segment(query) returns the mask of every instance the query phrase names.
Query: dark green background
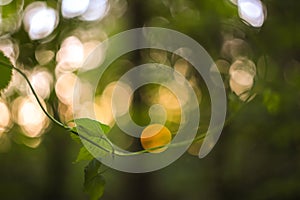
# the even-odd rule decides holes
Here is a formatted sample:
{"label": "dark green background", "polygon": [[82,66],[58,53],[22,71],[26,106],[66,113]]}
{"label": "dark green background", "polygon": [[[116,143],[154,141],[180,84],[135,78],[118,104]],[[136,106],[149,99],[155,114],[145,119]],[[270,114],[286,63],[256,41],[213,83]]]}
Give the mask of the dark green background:
{"label": "dark green background", "polygon": [[[238,17],[237,8],[225,0],[221,1],[201,0],[196,1],[186,0],[172,0],[181,8],[184,4],[193,10],[179,11],[176,17],[171,17],[169,8],[159,0],[128,0],[128,10],[122,18],[118,29],[113,29],[112,33],[149,24],[174,29],[184,33],[198,41],[211,55],[215,59],[221,58],[220,51],[222,44],[222,32],[229,29],[242,31],[246,35],[245,39],[253,49],[253,59],[255,63],[261,55],[267,55],[275,62],[266,68],[273,73],[273,79],[269,80],[263,77],[258,80],[260,85],[256,98],[247,104],[224,129],[216,146],[208,156],[202,159],[187,154],[171,165],[159,171],[145,174],[127,174],[110,169],[104,174],[107,183],[103,199],[107,200],[132,199],[157,199],[190,200],[207,199],[211,200],[228,199],[300,199],[300,68],[293,72],[292,79],[288,83],[284,75],[290,66],[286,64],[293,60],[300,62],[300,2],[296,0],[267,0],[263,1],[267,9],[267,18],[261,29],[252,28],[242,23]],[[42,144],[36,149],[32,149],[14,142],[9,152],[0,154],[0,199],[87,199],[83,191],[83,169],[86,163],[73,164],[79,148],[78,144],[70,139],[69,133],[53,125],[45,136]],[[20,56],[19,61],[26,63],[30,66],[32,59],[27,59],[35,53],[26,44],[31,43],[23,29],[13,35],[20,43]],[[228,90],[228,113],[234,112],[234,108],[244,103],[236,99],[232,93]],[[150,23],[152,19],[159,16],[169,19],[170,24]],[[75,20],[71,25],[63,20],[59,27],[79,26],[83,24]],[[58,38],[50,44],[57,46]],[[54,97],[50,99],[50,104],[56,102]],[[13,134],[14,129],[8,134]]]}

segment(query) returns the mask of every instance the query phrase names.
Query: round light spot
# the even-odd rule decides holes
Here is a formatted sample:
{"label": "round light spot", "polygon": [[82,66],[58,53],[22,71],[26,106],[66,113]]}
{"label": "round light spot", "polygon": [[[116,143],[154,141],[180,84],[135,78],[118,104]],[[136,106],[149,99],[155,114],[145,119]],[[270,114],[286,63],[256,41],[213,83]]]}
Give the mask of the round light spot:
{"label": "round light spot", "polygon": [[64,74],[59,77],[56,83],[55,88],[55,89],[57,96],[61,102],[67,105],[72,105],[74,92],[74,89],[77,77],[75,77],[77,76],[71,73],[70,73],[68,74]]}
{"label": "round light spot", "polygon": [[1,110],[0,115],[0,136],[1,134],[1,133],[5,132],[11,121],[11,115],[9,110],[6,104],[1,100],[0,101],[0,112]]}
{"label": "round light spot", "polygon": [[53,78],[51,73],[45,69],[40,69],[33,72],[30,77],[30,81],[35,91],[41,98],[46,99],[49,97],[52,89],[53,82]]}
{"label": "round light spot", "polygon": [[[148,126],[142,132],[140,140],[142,145],[145,150],[149,149],[148,151],[151,153],[159,153],[164,151],[168,148],[162,146],[168,145],[171,141],[172,138],[171,133],[169,130],[169,129],[162,125],[158,124],[153,124]],[[157,148],[158,149],[153,149],[153,148]]]}
{"label": "round light spot", "polygon": [[80,18],[82,20],[86,21],[90,21],[101,20],[106,15],[109,8],[108,0],[90,0],[89,3],[87,10],[84,12]]}
{"label": "round light spot", "polygon": [[76,70],[81,66],[84,59],[84,48],[82,43],[78,38],[74,36],[70,36],[64,40],[59,51],[58,51],[56,56],[56,60],[58,64],[62,69],[63,71],[67,71],[71,72]]}
{"label": "round light spot", "polygon": [[53,8],[47,7],[47,4],[43,2],[34,2],[27,6],[25,10],[24,15],[23,21],[25,29],[28,33],[30,38],[33,40],[37,40],[42,39],[48,36],[53,32],[56,27],[58,23],[58,17],[57,12]]}
{"label": "round light spot", "polygon": [[238,0],[238,9],[240,18],[244,20],[249,24],[254,27],[260,27],[262,26],[264,21],[264,17],[263,6],[260,0]]}
{"label": "round light spot", "polygon": [[62,8],[61,6],[62,16],[65,18],[71,18],[79,16],[86,12],[87,8],[88,10],[89,2],[91,1],[87,0],[62,0]]}
{"label": "round light spot", "polygon": [[[22,128],[24,135],[31,138],[37,137],[41,136],[44,132],[46,128],[49,124],[49,120],[48,119],[38,104],[36,100],[33,96],[28,96],[26,97],[19,97],[15,99],[12,105],[12,109],[13,107],[12,113],[16,113],[14,117],[15,122]],[[41,98],[40,100],[44,108],[46,109],[46,107],[45,103]]]}
{"label": "round light spot", "polygon": [[230,76],[230,82],[229,82],[231,90],[243,100],[246,100],[248,96],[245,92],[246,92],[250,89],[251,89],[254,83],[254,78],[256,74],[256,69],[255,64],[250,60],[245,58],[241,58],[237,60],[231,65],[229,72]]}

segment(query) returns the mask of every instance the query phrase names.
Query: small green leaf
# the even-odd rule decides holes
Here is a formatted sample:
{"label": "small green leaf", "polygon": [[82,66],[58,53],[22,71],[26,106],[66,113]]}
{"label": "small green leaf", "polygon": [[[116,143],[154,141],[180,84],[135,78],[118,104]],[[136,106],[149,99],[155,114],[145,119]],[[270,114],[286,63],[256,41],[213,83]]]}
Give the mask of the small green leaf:
{"label": "small green leaf", "polygon": [[77,130],[80,127],[84,127],[89,130],[89,134],[91,134],[91,136],[98,136],[103,134],[107,134],[110,130],[110,127],[95,120],[94,120],[87,118],[79,118],[74,120]]}
{"label": "small green leaf", "polygon": [[86,161],[92,160],[94,158],[87,149],[83,146],[83,148],[82,146],[78,154],[77,158],[75,162]]}
{"label": "small green leaf", "polygon": [[[70,133],[70,136],[73,140],[79,144],[83,144],[81,142],[81,140],[79,136],[72,133],[71,135]],[[72,128],[72,130],[75,130],[77,132],[76,128]]]}
{"label": "small green leaf", "polygon": [[10,82],[12,75],[12,68],[7,66],[12,66],[12,65],[9,59],[0,51],[0,91],[8,86],[9,82]]}
{"label": "small green leaf", "polygon": [[12,65],[8,57],[7,58],[1,50],[0,52],[0,58],[1,62],[7,65]]}
{"label": "small green leaf", "polygon": [[84,184],[85,190],[85,192],[89,194],[91,200],[97,200],[103,195],[104,191],[105,184],[105,180],[102,175],[99,174],[97,175],[88,181]]}
{"label": "small green leaf", "polygon": [[[109,127],[97,121],[90,119],[86,118],[82,118],[80,119],[75,119],[76,128],[79,135],[84,146],[88,152],[92,155],[97,158],[103,158],[103,157],[113,153],[113,147],[111,143],[105,134],[109,131]],[[86,159],[90,157],[86,157],[87,153],[85,152],[81,152],[84,154],[82,158]]]}
{"label": "small green leaf", "polygon": [[93,159],[86,167],[84,171],[85,172],[84,185],[84,191],[89,195],[91,200],[98,200],[103,194],[104,193],[105,181],[103,177],[99,172],[99,171],[101,164],[100,162],[95,159]]}
{"label": "small green leaf", "polygon": [[111,144],[106,140],[104,138],[94,137],[85,137],[89,140],[88,141],[84,139],[82,141],[86,149],[96,158],[100,159],[104,157],[113,153],[113,148]]}

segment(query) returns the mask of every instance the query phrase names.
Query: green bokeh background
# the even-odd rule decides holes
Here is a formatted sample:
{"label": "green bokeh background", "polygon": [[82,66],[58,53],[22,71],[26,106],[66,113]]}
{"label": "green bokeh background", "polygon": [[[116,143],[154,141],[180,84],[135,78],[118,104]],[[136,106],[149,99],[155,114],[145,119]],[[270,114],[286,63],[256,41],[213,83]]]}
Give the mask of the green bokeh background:
{"label": "green bokeh background", "polygon": [[[267,17],[262,28],[258,29],[247,26],[239,19],[236,6],[225,0],[218,1],[202,0],[197,1],[187,0],[128,0],[128,9],[122,18],[117,20],[113,28],[106,26],[110,35],[120,31],[145,25],[159,26],[174,29],[184,33],[198,41],[210,54],[215,59],[219,59],[223,32],[233,30],[245,35],[244,39],[251,46],[253,53],[252,59],[256,62],[261,55],[266,55],[273,60],[272,65],[267,65],[267,70],[273,76],[270,80],[264,77],[260,78],[255,99],[246,104],[224,129],[216,146],[208,156],[202,159],[186,154],[171,165],[159,171],[145,174],[128,174],[110,169],[104,174],[107,183],[103,200],[133,199],[156,200],[170,199],[177,200],[192,200],[207,199],[211,200],[234,199],[300,199],[300,85],[300,67],[293,71],[289,81],[285,76],[286,71],[293,68],[287,64],[292,60],[300,62],[300,2],[296,0],[263,0],[267,10]],[[8,152],[0,153],[0,199],[47,199],[51,200],[68,199],[76,200],[87,199],[83,191],[83,168],[88,163],[84,162],[73,164],[80,146],[70,138],[68,133],[53,124],[44,136],[42,144],[37,149],[32,149],[21,144],[13,143],[11,148]],[[33,48],[39,43],[30,41],[25,31],[22,28],[12,35],[18,42],[20,46],[20,52],[19,61],[24,63],[28,66],[35,66]],[[56,31],[60,31],[79,26],[85,26],[84,22],[77,20],[62,20]],[[228,113],[231,114],[235,109],[243,104],[234,94],[228,91]],[[175,16],[171,16],[170,9],[171,4],[176,4],[177,12]],[[60,37],[56,37],[49,45],[59,46]],[[49,100],[49,105],[57,103],[54,93]],[[170,23],[164,23],[156,17],[164,17]],[[12,129],[8,134],[14,135],[18,129]],[[56,5],[56,1],[46,1],[52,3]],[[190,9],[184,10],[185,5]],[[31,2],[25,1],[26,5]],[[53,66],[48,68],[54,70]]]}

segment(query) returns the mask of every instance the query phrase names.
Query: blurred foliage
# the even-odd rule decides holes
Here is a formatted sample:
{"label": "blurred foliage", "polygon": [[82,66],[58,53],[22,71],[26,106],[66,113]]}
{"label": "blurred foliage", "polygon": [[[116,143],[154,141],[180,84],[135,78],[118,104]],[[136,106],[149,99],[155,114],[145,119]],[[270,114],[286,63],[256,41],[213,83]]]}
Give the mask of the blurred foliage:
{"label": "blurred foliage", "polygon": [[[28,137],[20,126],[10,124],[8,130],[0,135],[0,199],[83,199],[87,198],[83,191],[87,191],[95,199],[103,194],[103,185],[107,185],[102,199],[172,199],[176,200],[185,199],[193,200],[208,199],[300,199],[300,193],[300,130],[299,126],[300,114],[300,14],[300,2],[295,0],[282,1],[278,0],[263,0],[267,14],[262,28],[254,28],[244,23],[239,17],[237,7],[228,0],[218,1],[203,0],[199,1],[185,0],[110,0],[111,9],[108,15],[99,21],[85,22],[76,17],[71,19],[62,18],[60,1],[47,1],[46,5],[58,10],[59,22],[53,33],[45,39],[32,41],[21,23],[17,14],[6,20],[10,13],[19,13],[19,1],[14,1],[8,6],[0,6],[2,16],[1,27],[1,39],[9,38],[17,44],[19,51],[17,60],[25,71],[32,71],[40,65],[35,53],[40,48],[57,52],[65,38],[74,34],[78,37],[103,40],[102,36],[84,33],[86,31],[95,28],[102,34],[102,30],[109,36],[127,29],[144,26],[157,26],[173,29],[186,34],[196,40],[207,50],[214,60],[225,60],[229,67],[234,61],[228,49],[224,48],[225,40],[240,39],[247,43],[242,49],[238,49],[238,54],[246,54],[256,65],[256,74],[250,97],[255,94],[255,98],[247,103],[242,101],[230,88],[228,72],[222,73],[228,97],[228,112],[231,122],[225,127],[217,144],[211,153],[203,159],[187,154],[171,165],[159,171],[145,174],[128,174],[109,169],[105,173],[106,182],[99,171],[100,164],[93,160],[88,166],[92,169],[84,175],[82,168],[89,163],[85,161],[74,164],[80,145],[71,140],[69,134],[55,125],[45,127],[44,134],[36,138]],[[111,65],[98,88],[99,95],[110,82],[117,80],[121,75],[135,65],[145,62],[143,55],[150,53],[146,51],[126,55]],[[139,124],[146,124],[150,121],[146,112],[149,106],[144,104],[139,99],[134,102],[133,117]],[[60,105],[56,94],[53,90],[47,100],[47,107],[55,117],[63,119],[58,109]],[[13,101],[23,93],[18,91],[9,96],[1,95],[14,116],[15,109]],[[0,68],[0,89],[8,82],[10,72]],[[210,105],[209,99],[203,98],[200,106],[203,110],[202,119],[205,121],[210,112],[205,110]],[[55,55],[44,67],[54,76],[56,61]],[[207,90],[202,84],[201,77],[197,77],[197,82],[203,93]],[[91,189],[95,179],[101,180],[95,183],[101,183],[98,190]],[[22,10],[33,1],[25,0]],[[139,89],[150,91],[152,86]],[[168,125],[176,130],[176,124]],[[171,60],[172,54],[166,57]],[[36,139],[40,142],[36,147]],[[135,140],[133,144],[139,147]],[[206,122],[201,121],[205,126]]]}

